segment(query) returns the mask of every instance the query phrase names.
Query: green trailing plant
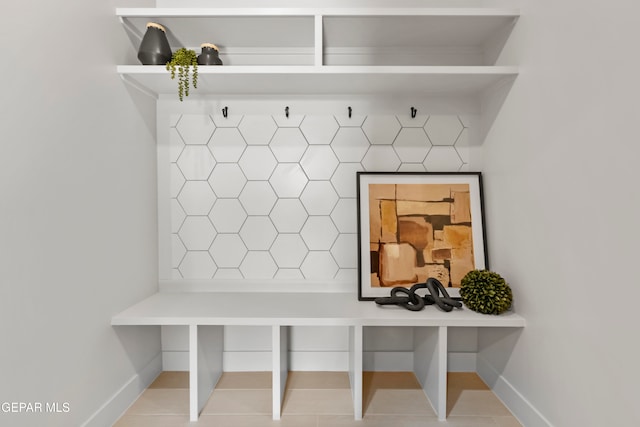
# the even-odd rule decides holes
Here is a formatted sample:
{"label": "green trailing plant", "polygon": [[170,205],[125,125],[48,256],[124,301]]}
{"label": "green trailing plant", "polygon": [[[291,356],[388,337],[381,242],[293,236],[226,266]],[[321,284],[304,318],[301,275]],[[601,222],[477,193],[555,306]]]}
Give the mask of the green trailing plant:
{"label": "green trailing plant", "polygon": [[189,92],[190,80],[189,76],[191,66],[192,68],[192,83],[194,88],[197,88],[198,72],[197,56],[194,50],[183,48],[179,48],[172,56],[171,60],[166,65],[166,69],[171,72],[171,78],[175,79],[177,69],[178,77],[178,94],[180,101],[183,101],[184,96],[189,96]]}
{"label": "green trailing plant", "polygon": [[487,270],[472,270],[464,276],[461,282],[460,295],[463,302],[469,309],[485,314],[500,314],[507,310],[511,307],[513,297],[511,289],[504,279],[497,273]]}

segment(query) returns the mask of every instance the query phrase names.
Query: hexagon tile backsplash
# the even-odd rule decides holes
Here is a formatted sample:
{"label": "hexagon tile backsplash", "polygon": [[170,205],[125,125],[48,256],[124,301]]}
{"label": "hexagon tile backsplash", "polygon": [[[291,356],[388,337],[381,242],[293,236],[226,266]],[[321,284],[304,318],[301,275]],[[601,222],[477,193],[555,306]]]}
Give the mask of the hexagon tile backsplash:
{"label": "hexagon tile backsplash", "polygon": [[173,279],[243,278],[248,279],[357,279],[356,171],[458,171],[467,168],[465,145],[469,130],[457,115],[420,116],[410,120],[391,115],[364,116],[348,121],[328,115],[297,116],[283,122],[282,118],[265,115],[236,116],[225,119],[204,114],[182,115],[170,129],[171,252]]}

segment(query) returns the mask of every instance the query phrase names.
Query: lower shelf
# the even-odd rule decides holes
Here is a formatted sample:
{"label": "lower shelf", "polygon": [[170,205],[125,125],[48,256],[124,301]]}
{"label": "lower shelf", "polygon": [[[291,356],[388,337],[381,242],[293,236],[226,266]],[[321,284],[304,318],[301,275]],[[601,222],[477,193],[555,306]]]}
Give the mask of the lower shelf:
{"label": "lower shelf", "polygon": [[[503,81],[513,81],[518,73],[518,68],[510,66],[298,66],[239,66],[209,67],[203,66],[198,68],[198,88],[193,91],[193,95],[256,95],[337,94],[341,95],[398,94],[415,95],[416,92],[432,94],[467,95],[475,95]],[[168,71],[162,66],[119,65],[117,71],[125,81],[145,92],[154,95],[167,94],[175,96],[177,88],[177,82],[171,79]]]}
{"label": "lower shelf", "polygon": [[[350,425],[354,424],[350,395],[348,374],[344,372],[305,372],[289,372],[282,412],[283,425],[310,426]],[[225,372],[221,377],[214,391],[209,398],[198,422],[190,425],[227,425],[268,426],[273,425],[271,410],[271,372]],[[363,372],[363,391],[364,419],[380,425],[402,425],[416,420],[437,422],[437,416],[412,372]],[[130,408],[114,426],[121,427],[163,425],[175,421],[175,425],[188,422],[189,404],[188,397],[189,377],[188,372],[163,372]],[[477,424],[518,426],[517,421],[475,373],[448,373],[448,416],[463,419],[471,416]]]}

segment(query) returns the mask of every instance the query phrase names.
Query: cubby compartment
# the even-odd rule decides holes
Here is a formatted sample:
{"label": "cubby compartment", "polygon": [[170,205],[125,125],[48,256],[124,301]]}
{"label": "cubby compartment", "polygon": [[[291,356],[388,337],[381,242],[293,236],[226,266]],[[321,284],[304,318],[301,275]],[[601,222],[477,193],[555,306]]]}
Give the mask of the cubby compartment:
{"label": "cubby compartment", "polygon": [[323,17],[323,33],[324,65],[399,66],[490,66],[496,63],[496,52],[500,52],[516,19],[515,13],[505,11],[496,11],[492,14],[485,15],[479,11],[450,10],[446,11],[428,9],[405,11],[400,9],[387,11],[387,14],[361,15],[329,15]]}
{"label": "cubby compartment", "polygon": [[220,10],[214,11],[193,10],[170,11],[159,9],[128,9],[120,18],[135,49],[139,46],[148,22],[157,22],[166,28],[168,41],[173,51],[183,47],[195,50],[199,55],[201,43],[213,43],[218,47],[224,66],[258,65],[313,65],[314,41],[314,17],[252,13],[247,14],[239,10]]}
{"label": "cubby compartment", "polygon": [[[278,420],[281,415],[303,415],[323,413],[342,415],[357,419],[361,418],[361,342],[361,327],[355,326],[329,324],[327,325],[307,325],[273,326],[273,383],[274,387],[273,418]],[[316,405],[310,406],[310,402],[316,401]],[[312,335],[316,340],[310,341]]]}
{"label": "cubby compartment", "polygon": [[[369,376],[371,384],[367,385],[363,382],[363,415],[367,413],[367,408],[371,402],[369,389],[376,384],[373,380],[389,376],[393,378],[392,374],[382,374],[382,372],[395,372],[397,377],[403,379],[404,388],[413,390],[411,399],[419,401],[422,394],[430,402],[431,410],[443,420],[446,406],[447,341],[447,327],[414,326],[410,327],[382,326],[365,326],[363,334],[364,338],[363,344],[365,361],[364,365],[365,379]],[[392,354],[387,354],[391,348],[405,350]],[[384,347],[385,336],[390,346]],[[366,342],[374,339],[376,343]],[[421,393],[414,393],[417,388]],[[371,349],[376,351],[365,351]]]}

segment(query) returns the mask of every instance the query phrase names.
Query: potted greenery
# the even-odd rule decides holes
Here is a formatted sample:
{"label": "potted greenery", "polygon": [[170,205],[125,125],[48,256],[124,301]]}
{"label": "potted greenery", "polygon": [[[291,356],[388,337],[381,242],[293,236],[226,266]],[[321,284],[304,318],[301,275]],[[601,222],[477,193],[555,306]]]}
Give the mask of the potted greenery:
{"label": "potted greenery", "polygon": [[181,102],[184,96],[189,96],[189,92],[190,80],[189,75],[190,67],[193,67],[192,83],[194,88],[197,88],[198,70],[196,51],[184,48],[179,48],[172,56],[171,60],[166,65],[166,69],[171,72],[171,78],[175,79],[177,68],[178,76],[178,95]]}
{"label": "potted greenery", "polygon": [[464,276],[461,282],[460,295],[463,302],[469,309],[485,314],[500,314],[510,308],[512,303],[513,297],[511,289],[504,279],[497,273],[487,270],[472,270]]}

